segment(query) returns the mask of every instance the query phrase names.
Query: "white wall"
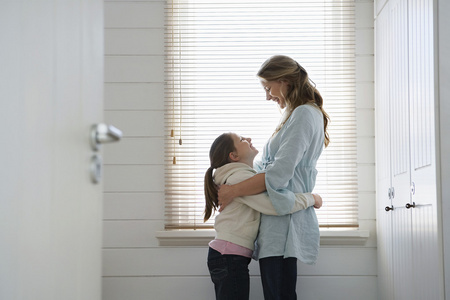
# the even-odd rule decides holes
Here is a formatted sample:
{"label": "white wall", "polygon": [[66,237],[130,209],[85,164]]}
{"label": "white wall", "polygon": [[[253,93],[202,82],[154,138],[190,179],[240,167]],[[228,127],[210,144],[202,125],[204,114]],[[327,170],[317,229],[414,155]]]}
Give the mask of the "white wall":
{"label": "white wall", "polygon": [[[105,121],[125,131],[123,141],[114,147],[105,147],[104,200],[103,300],[180,299],[214,299],[213,287],[206,266],[207,247],[160,247],[154,233],[164,229],[164,5],[164,1],[105,1]],[[373,23],[373,0],[356,0],[357,100],[358,169],[360,209],[360,228],[370,230],[370,237],[365,246],[323,246],[316,266],[299,265],[298,293],[299,299],[310,300],[332,299],[361,300],[376,300],[375,173],[374,160]],[[251,299],[263,299],[257,263],[252,262],[250,266],[252,280]]]}

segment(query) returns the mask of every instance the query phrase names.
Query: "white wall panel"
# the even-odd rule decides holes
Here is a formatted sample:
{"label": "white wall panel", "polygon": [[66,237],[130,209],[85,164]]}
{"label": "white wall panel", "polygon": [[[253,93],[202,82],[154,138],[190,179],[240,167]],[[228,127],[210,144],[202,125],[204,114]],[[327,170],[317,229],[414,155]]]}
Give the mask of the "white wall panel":
{"label": "white wall panel", "polygon": [[164,23],[164,1],[154,2],[140,2],[135,1],[131,2],[106,2],[104,7],[105,13],[105,28],[162,28]]}
{"label": "white wall panel", "polygon": [[108,123],[113,124],[122,130],[124,137],[160,137],[164,136],[164,113],[161,111],[105,111],[105,119]]}
{"label": "white wall panel", "polygon": [[161,192],[164,191],[164,177],[160,175],[164,173],[164,165],[104,165],[104,192],[152,192],[157,191]]}
{"label": "white wall panel", "polygon": [[105,110],[164,110],[164,83],[105,83]]}
{"label": "white wall panel", "polygon": [[362,108],[374,108],[374,86],[373,82],[357,82],[356,85],[356,96],[357,100],[356,107],[357,109]]}
{"label": "white wall panel", "polygon": [[358,81],[367,82],[373,82],[374,80],[374,57],[372,56],[357,56],[355,60],[356,60],[356,77]]}
{"label": "white wall panel", "polygon": [[145,82],[164,82],[164,57],[160,56],[105,56],[105,82],[130,82],[134,83]]}
{"label": "white wall panel", "polygon": [[164,214],[164,191],[159,192],[150,192],[142,193],[138,192],[126,193],[104,193],[104,220],[144,220],[161,219]]}
{"label": "white wall panel", "polygon": [[356,27],[361,28],[373,28],[374,26],[373,1],[365,1],[363,2],[357,2],[355,6],[356,20],[355,18],[356,26]]}
{"label": "white wall panel", "polygon": [[[136,2],[136,0],[103,0],[106,2],[104,3],[113,2]],[[161,0],[139,0],[139,2],[161,2]]]}
{"label": "white wall panel", "polygon": [[365,176],[358,176],[358,182],[359,190],[362,191],[373,191],[375,188],[375,166],[373,165],[358,165],[357,167],[359,175],[360,174],[365,174]]}
{"label": "white wall panel", "polygon": [[146,29],[125,29],[120,28],[116,29],[105,29],[105,54],[108,55],[164,55],[164,29],[152,29],[154,28]]}
{"label": "white wall panel", "polygon": [[[371,137],[362,137],[358,138],[357,143],[358,154],[357,161],[358,164],[374,164],[375,162],[375,140],[373,136]],[[373,110],[371,114],[372,116],[373,114]]]}
{"label": "white wall panel", "polygon": [[[103,227],[103,248],[133,248],[156,247],[160,244],[155,236],[155,231],[160,231],[164,229],[164,220],[162,219],[158,221],[154,220],[129,220],[111,221],[105,220]],[[134,234],[130,234],[131,231]]]}
{"label": "white wall panel", "polygon": [[[209,275],[208,271],[203,263],[206,259],[208,250],[207,247],[154,247],[156,248],[138,249],[104,249],[104,276],[156,276],[160,275],[169,276],[175,276],[179,275],[188,276]],[[299,262],[298,267],[298,275],[320,276],[322,275],[331,276],[367,276],[376,276],[376,248],[334,248],[322,247],[320,254],[320,258],[318,262],[315,266],[306,265]],[[257,262],[253,261],[250,265],[250,273],[253,275],[259,275],[259,268]],[[358,260],[353,259],[358,256]],[[364,260],[364,264],[360,263]]]}
{"label": "white wall panel", "polygon": [[357,136],[369,136],[373,137],[375,132],[374,127],[374,113],[373,109],[358,109],[357,112]]}
{"label": "white wall panel", "polygon": [[356,52],[357,54],[362,53],[373,53],[374,49],[374,34],[373,27],[372,29],[373,23],[372,26],[368,28],[361,29],[356,31],[355,37],[356,39],[355,44],[356,42]]}
{"label": "white wall panel", "polygon": [[[367,220],[371,220],[376,219],[376,202],[374,201],[375,195],[375,193],[371,192],[359,192],[358,195],[359,200],[360,204],[359,211],[359,218],[362,219]],[[376,236],[376,232],[375,235],[373,236]]]}
{"label": "white wall panel", "polygon": [[[194,277],[151,277],[105,278],[103,285],[104,298],[110,300],[142,300],[155,299],[162,300],[185,299],[208,300],[214,299],[214,291],[212,283],[209,277],[203,276],[198,276]],[[298,298],[304,300],[358,300],[362,299],[367,300],[376,300],[375,282],[373,277],[369,276],[348,276],[344,277],[328,276],[321,277],[299,276],[298,280],[297,291]],[[263,299],[261,283],[259,277],[252,276],[250,280],[250,300],[259,300]],[[345,293],[336,293],[336,291],[345,291]]]}
{"label": "white wall panel", "polygon": [[[160,137],[156,138],[125,138],[118,144],[114,146],[118,147],[105,147],[104,156],[104,164],[162,164],[164,161],[164,139]],[[127,155],[123,155],[123,153],[127,153]]]}

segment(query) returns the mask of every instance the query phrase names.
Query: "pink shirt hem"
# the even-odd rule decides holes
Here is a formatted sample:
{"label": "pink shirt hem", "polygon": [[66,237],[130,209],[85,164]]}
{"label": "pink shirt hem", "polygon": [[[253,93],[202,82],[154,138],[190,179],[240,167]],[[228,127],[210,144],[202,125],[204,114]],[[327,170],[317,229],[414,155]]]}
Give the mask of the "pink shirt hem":
{"label": "pink shirt hem", "polygon": [[238,255],[250,258],[252,257],[253,252],[252,250],[242,246],[232,243],[228,241],[217,239],[210,241],[209,245],[211,248],[217,251],[223,255]]}

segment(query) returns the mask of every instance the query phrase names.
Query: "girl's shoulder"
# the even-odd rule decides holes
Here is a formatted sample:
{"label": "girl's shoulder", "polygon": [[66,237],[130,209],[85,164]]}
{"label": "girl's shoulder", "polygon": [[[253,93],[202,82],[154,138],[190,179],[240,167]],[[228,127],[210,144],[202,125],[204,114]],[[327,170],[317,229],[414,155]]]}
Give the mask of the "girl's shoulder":
{"label": "girl's shoulder", "polygon": [[230,163],[227,165],[233,165],[229,167],[233,168],[230,171],[226,180],[227,184],[235,184],[245,180],[257,174],[257,172],[252,168],[244,163],[234,162],[235,163]]}
{"label": "girl's shoulder", "polygon": [[255,170],[249,166],[243,163],[237,162],[232,162],[225,165],[217,169],[214,174],[215,179],[217,184],[224,184],[222,183],[234,184],[253,176],[257,173]]}

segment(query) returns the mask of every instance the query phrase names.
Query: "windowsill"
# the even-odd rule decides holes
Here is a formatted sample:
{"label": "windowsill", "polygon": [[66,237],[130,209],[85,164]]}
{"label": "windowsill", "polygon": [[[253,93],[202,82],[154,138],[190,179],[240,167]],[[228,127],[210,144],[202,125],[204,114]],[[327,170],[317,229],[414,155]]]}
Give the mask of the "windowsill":
{"label": "windowsill", "polygon": [[[169,230],[156,232],[156,237],[158,238],[160,246],[207,246],[210,241],[215,238],[215,231],[212,229],[209,230],[203,229],[197,230]],[[320,229],[320,245],[358,246],[364,245],[369,237],[369,230],[351,229]]]}

